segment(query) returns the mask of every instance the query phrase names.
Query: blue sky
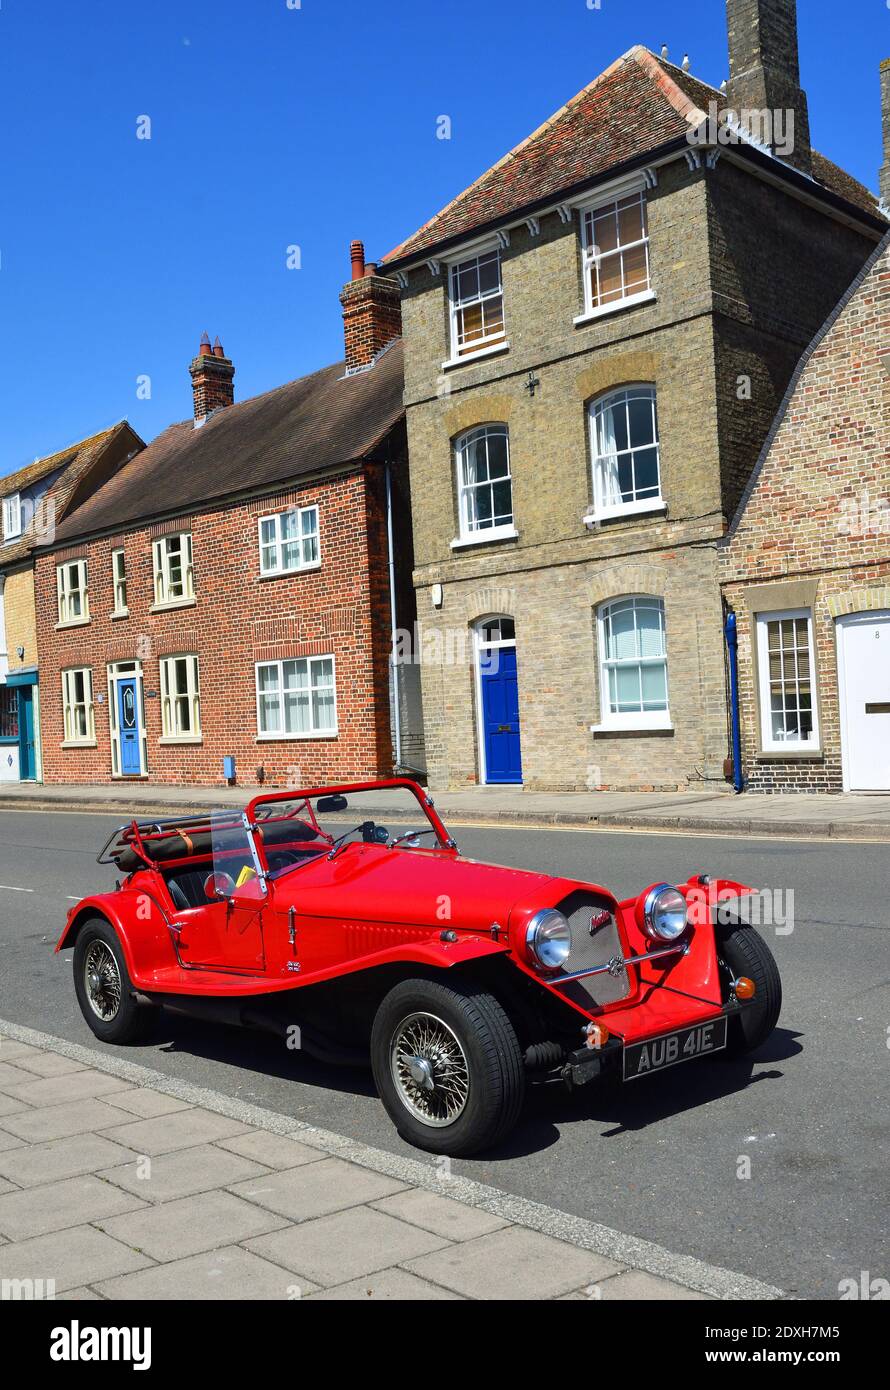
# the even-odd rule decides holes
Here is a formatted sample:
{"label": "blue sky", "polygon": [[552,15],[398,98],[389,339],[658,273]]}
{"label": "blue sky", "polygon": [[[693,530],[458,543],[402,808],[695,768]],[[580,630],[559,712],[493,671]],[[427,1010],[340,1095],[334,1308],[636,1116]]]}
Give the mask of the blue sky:
{"label": "blue sky", "polygon": [[[237,399],[246,398],[342,356],[339,290],[348,276],[348,243],[358,235],[372,260],[397,244],[632,44],[667,45],[676,62],[689,51],[693,72],[717,85],[728,74],[723,0],[600,0],[599,10],[582,0],[302,0],[298,9],[286,0],[89,0],[1,0],[0,46],[0,475],[126,416],[146,440],[192,411],[187,366],[206,328],[235,360]],[[800,0],[801,61],[816,146],[874,188],[881,158],[878,62],[890,53],[890,7],[882,0]],[[152,140],[136,140],[137,118],[150,115]],[[452,140],[436,139],[437,117],[451,117]],[[288,246],[300,246],[302,269],[287,270]],[[137,399],[137,378],[151,378],[151,400]]]}

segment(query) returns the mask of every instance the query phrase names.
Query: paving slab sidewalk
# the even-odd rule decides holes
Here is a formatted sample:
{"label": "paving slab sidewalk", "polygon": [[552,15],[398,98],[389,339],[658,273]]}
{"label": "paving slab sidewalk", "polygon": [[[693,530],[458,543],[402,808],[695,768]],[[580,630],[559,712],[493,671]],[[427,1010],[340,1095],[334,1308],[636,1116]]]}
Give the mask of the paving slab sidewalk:
{"label": "paving slab sidewalk", "polygon": [[[487,824],[565,825],[572,828],[641,830],[759,837],[849,839],[877,842],[890,841],[890,794],[808,795],[734,794],[727,788],[682,792],[578,792],[546,793],[506,787],[484,786],[433,794],[436,805],[448,823]],[[0,811],[21,810],[104,811],[124,818],[136,816],[189,814],[228,805],[242,805],[261,789],[257,787],[166,786],[155,784],[74,784],[62,786],[27,783],[0,785]]]}
{"label": "paving slab sidewalk", "polygon": [[[449,1173],[447,1163],[430,1155],[413,1158],[378,1150],[276,1113],[171,1078],[133,1062],[0,1020],[0,1094],[16,1107],[0,1116],[0,1286],[13,1298],[29,1287],[66,1299],[480,1300],[485,1299],[777,1299],[785,1295],[771,1286]],[[64,1084],[47,1083],[47,1058],[64,1060]]]}

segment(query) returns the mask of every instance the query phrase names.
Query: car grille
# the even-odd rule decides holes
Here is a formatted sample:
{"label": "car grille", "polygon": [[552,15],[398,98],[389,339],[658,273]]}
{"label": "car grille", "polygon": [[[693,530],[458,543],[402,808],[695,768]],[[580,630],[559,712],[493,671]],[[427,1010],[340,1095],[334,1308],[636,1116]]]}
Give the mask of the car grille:
{"label": "car grille", "polygon": [[[614,916],[606,903],[582,892],[575,892],[557,905],[569,922],[572,935],[571,951],[562,970],[552,977],[552,982],[559,986],[559,974],[570,975],[577,971],[605,965],[614,957],[622,958],[624,953]],[[622,967],[616,976],[606,973],[588,976],[578,980],[568,980],[560,986],[562,993],[582,1007],[601,1006],[622,1000],[630,993],[631,985],[626,968]],[[610,916],[602,925],[591,928],[592,918],[606,909]]]}

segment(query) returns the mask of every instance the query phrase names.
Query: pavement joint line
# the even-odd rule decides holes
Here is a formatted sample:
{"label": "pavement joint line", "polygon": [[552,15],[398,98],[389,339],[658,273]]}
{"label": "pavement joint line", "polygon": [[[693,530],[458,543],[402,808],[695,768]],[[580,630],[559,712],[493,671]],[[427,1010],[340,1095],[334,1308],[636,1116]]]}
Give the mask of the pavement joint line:
{"label": "pavement joint line", "polygon": [[600,1255],[624,1267],[637,1269],[720,1300],[741,1301],[783,1300],[791,1297],[782,1290],[752,1277],[709,1264],[692,1256],[678,1255],[657,1244],[464,1177],[438,1178],[433,1154],[427,1162],[382,1150],[291,1117],[161,1073],[155,1070],[0,1018],[0,1033],[13,1040],[55,1052],[90,1066],[263,1130],[290,1137],[333,1156],[486,1211],[508,1221]]}

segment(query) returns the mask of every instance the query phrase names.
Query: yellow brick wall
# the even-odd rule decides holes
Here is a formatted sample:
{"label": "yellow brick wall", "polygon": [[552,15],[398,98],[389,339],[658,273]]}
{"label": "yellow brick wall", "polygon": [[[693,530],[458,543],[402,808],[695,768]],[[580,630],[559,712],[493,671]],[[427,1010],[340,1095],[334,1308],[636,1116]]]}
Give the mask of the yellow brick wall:
{"label": "yellow brick wall", "polygon": [[[7,575],[4,587],[4,600],[7,650],[10,671],[36,666],[38,662],[33,570],[30,568]],[[20,646],[24,648],[24,658],[19,658],[17,650]]]}

